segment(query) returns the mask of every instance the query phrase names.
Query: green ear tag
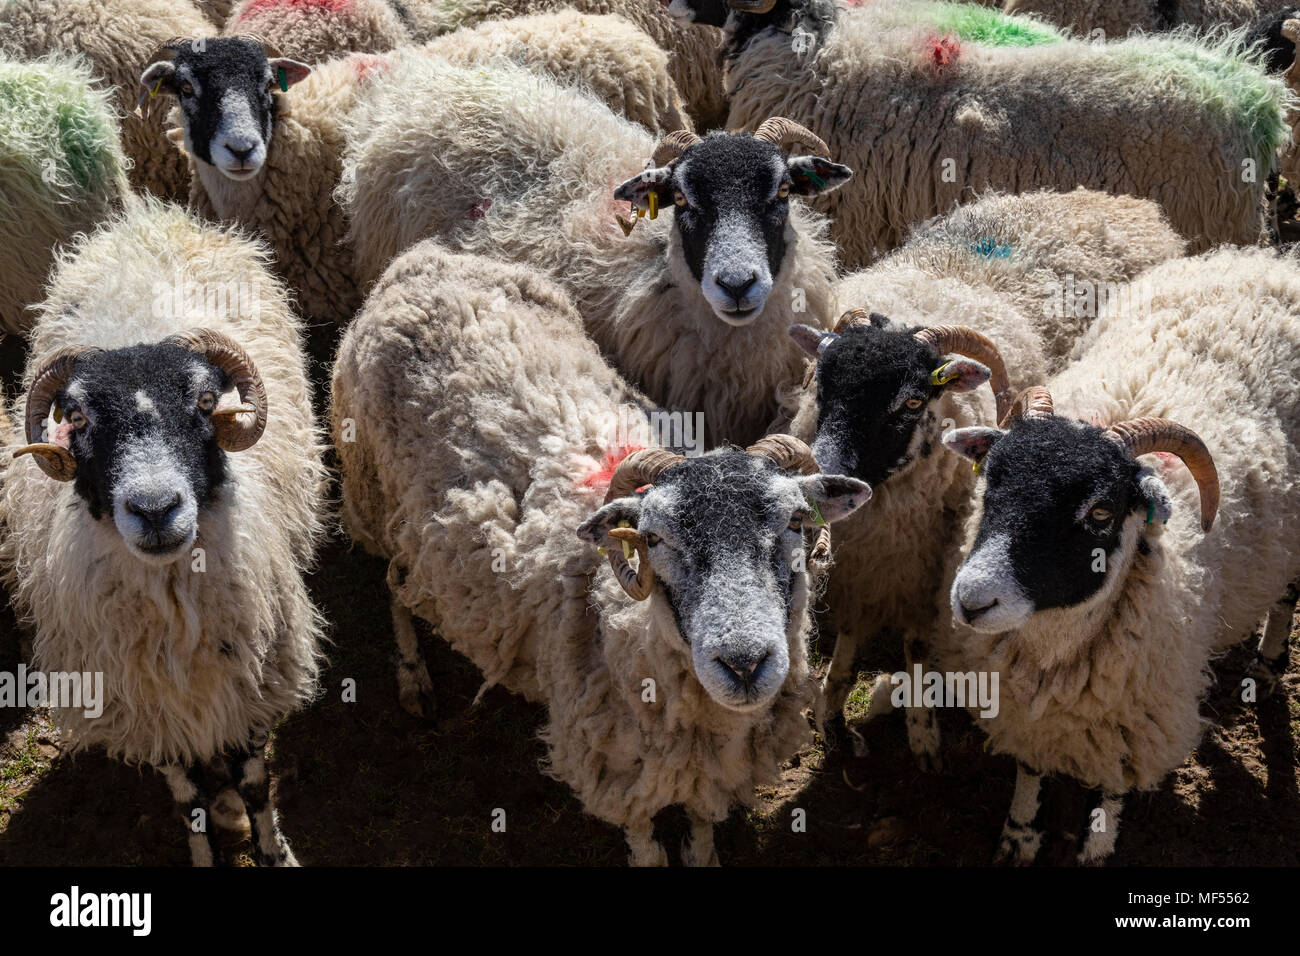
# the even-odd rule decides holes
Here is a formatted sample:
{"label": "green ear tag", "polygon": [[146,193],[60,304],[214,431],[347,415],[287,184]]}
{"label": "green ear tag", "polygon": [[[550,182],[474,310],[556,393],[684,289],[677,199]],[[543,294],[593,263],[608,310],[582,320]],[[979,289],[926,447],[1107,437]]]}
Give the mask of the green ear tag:
{"label": "green ear tag", "polygon": [[283,92],[287,93],[288,89],[286,69],[282,67],[277,70],[280,87]]}
{"label": "green ear tag", "polygon": [[947,363],[931,372],[930,379],[931,384],[938,386],[944,385],[958,378],[958,374],[954,373],[945,375],[945,371],[951,363]]}
{"label": "green ear tag", "polygon": [[1152,524],[1154,520],[1155,509],[1154,502],[1149,502],[1147,515],[1145,524],[1149,525]]}

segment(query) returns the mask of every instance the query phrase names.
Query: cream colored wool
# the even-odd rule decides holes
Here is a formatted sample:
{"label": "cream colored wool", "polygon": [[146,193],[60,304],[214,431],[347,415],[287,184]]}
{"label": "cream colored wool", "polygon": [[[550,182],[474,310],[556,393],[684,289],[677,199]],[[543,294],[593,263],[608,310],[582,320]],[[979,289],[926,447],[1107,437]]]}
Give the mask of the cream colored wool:
{"label": "cream colored wool", "polygon": [[[659,588],[647,602],[634,602],[619,588],[604,558],[574,533],[600,505],[605,487],[587,482],[619,447],[619,423],[644,424],[648,402],[605,364],[566,294],[555,284],[522,265],[448,253],[433,242],[421,242],[393,263],[342,340],[333,379],[332,418],[343,478],[343,522],[353,538],[390,563],[388,578],[396,598],[484,671],[484,689],[497,683],[547,705],[548,772],[572,786],[587,811],[615,825],[642,825],[668,804],[682,804],[693,817],[720,822],[733,804],[744,804],[810,736],[802,712],[812,701],[804,644],[808,623],[806,573],[794,575],[789,676],[773,707],[743,715],[716,705],[694,677],[690,654]],[[642,701],[643,679],[655,679],[657,706]],[[355,443],[344,438],[347,421],[354,423]]]}
{"label": "cream colored wool", "polygon": [[[1072,275],[1080,288],[1089,283],[1129,281],[1149,267],[1182,254],[1182,246],[1153,202],[1079,189],[1069,193],[1038,192],[1014,196],[990,195],[920,228],[906,244],[872,268],[843,278],[836,289],[839,311],[862,307],[908,326],[965,325],[984,333],[997,344],[1016,389],[1040,382],[1063,366],[1075,341],[1093,320],[1089,315],[1071,319],[1049,317],[1050,289]],[[924,452],[910,468],[875,486],[871,501],[834,527],[834,561],[825,596],[836,628],[856,644],[878,632],[891,629],[928,643],[948,595],[942,583],[971,501],[975,478],[969,463],[942,450],[937,438],[947,428],[996,423],[992,390],[984,386],[973,393],[946,392],[932,408]],[[811,444],[819,421],[815,384],[797,394],[791,433]]]}
{"label": "cream colored wool", "polygon": [[56,54],[31,63],[0,58],[0,335],[25,331],[35,319],[27,307],[39,300],[59,246],[113,213],[128,190],[125,174],[126,162],[108,91],[96,87],[85,64]]}
{"label": "cream colored wool", "polygon": [[[935,32],[922,25],[925,0],[898,0],[842,9],[826,43],[814,52],[795,54],[788,34],[770,30],[753,39],[728,67],[729,129],[752,129],[767,116],[784,115],[807,126],[828,142],[833,158],[855,169],[854,179],[814,205],[833,216],[832,233],[848,269],[860,267],[902,243],[910,227],[991,189],[1010,192],[1081,187],[1156,199],[1195,253],[1224,242],[1257,243],[1262,236],[1264,186],[1280,142],[1261,144],[1251,118],[1205,96],[1214,74],[1208,63],[1229,58],[1227,39],[1212,48],[1181,38],[1135,38],[1102,46],[1069,39],[1023,47],[993,47],[960,40],[956,63],[938,70],[925,54]],[[1288,99],[1282,81],[1260,77],[1258,83],[1280,115]],[[1254,161],[1254,182],[1243,181],[1243,159]],[[1167,62],[1158,68],[1148,61],[1157,54]]]}
{"label": "cream colored wool", "polygon": [[267,6],[265,0],[242,0],[230,13],[221,32],[223,36],[255,35],[273,44],[281,55],[310,64],[349,53],[374,53],[388,51],[413,42],[411,33],[387,0],[350,0],[339,7],[329,3],[306,5],[299,2],[282,2]]}
{"label": "cream colored wool", "polygon": [[[1083,608],[1039,613],[1025,629],[986,635],[959,626],[951,639],[947,668],[999,671],[1000,713],[979,721],[993,752],[1009,754],[1041,773],[1061,773],[1112,793],[1153,788],[1195,749],[1204,726],[1197,709],[1209,682],[1208,660],[1213,651],[1252,636],[1257,623],[1300,572],[1300,481],[1300,392],[1292,369],[1300,347],[1300,263],[1267,250],[1225,250],[1162,264],[1143,276],[1148,302],[1107,312],[1079,344],[1080,358],[1050,383],[1056,414],[1102,424],[1143,416],[1169,417],[1198,433],[1213,453],[1223,492],[1217,519],[1210,533],[1201,533],[1197,488],[1181,464],[1148,456],[1174,497],[1174,512],[1167,525],[1143,525],[1144,515],[1132,515],[1124,526],[1122,554],[1100,599]],[[967,525],[968,546],[979,518],[978,507]],[[1151,553],[1138,554],[1137,538],[1144,539]]]}
{"label": "cream colored wool", "polygon": [[[177,207],[146,199],[63,255],[31,336],[32,354],[23,389],[43,357],[63,346],[82,344],[113,348],[154,341],[190,327],[210,327],[234,337],[252,356],[266,388],[269,416],[262,439],[247,451],[227,455],[228,481],[200,514],[196,547],[204,549],[206,572],[195,573],[188,558],[159,568],[131,556],[111,520],[93,521],[71,485],[50,479],[29,456],[8,463],[2,492],[8,533],[0,543],[0,566],[17,610],[34,632],[34,665],[43,670],[103,672],[105,705],[101,718],[86,720],[80,710],[57,710],[54,716],[79,747],[104,746],[112,756],[156,765],[197,761],[246,745],[253,728],[266,728],[316,694],[323,623],[307,593],[302,574],[320,537],[326,473],[321,463],[322,436],[314,421],[300,324],[290,309],[284,288],[268,273],[265,249],[235,232],[203,226]],[[166,305],[176,284],[199,283],[210,289],[245,283],[252,308],[177,310]],[[22,397],[11,411],[14,421],[24,420]]]}
{"label": "cream colored wool", "polygon": [[[592,97],[515,67],[430,66],[401,56],[390,81],[376,90],[350,131],[340,200],[349,216],[361,283],[372,282],[394,256],[423,238],[435,237],[458,251],[525,262],[558,280],[574,298],[588,331],[623,374],[663,407],[703,413],[710,446],[728,440],[744,445],[762,436],[776,412],[775,389],[801,377],[802,362],[785,331],[794,321],[821,325],[829,321],[835,253],[826,239],[825,220],[792,201],[787,253],[762,314],[748,327],[734,328],[717,319],[682,257],[671,211],[641,222],[627,238],[614,220],[613,188],[642,169],[656,142],[644,129],[616,116]],[[407,117],[411,98],[425,104],[421,123],[413,125]]]}
{"label": "cream colored wool", "polygon": [[1294,4],[1294,0],[1176,0],[1172,10],[1167,0],[1006,0],[1001,5],[1004,12],[1011,14],[1036,14],[1051,22],[1083,35],[1092,36],[1094,31],[1101,30],[1106,37],[1117,38],[1136,30],[1151,32],[1187,25],[1204,31],[1219,26],[1243,27]]}
{"label": "cream colored wool", "polygon": [[196,0],[196,4],[218,29],[222,28],[238,0]]}
{"label": "cream colored wool", "polygon": [[213,25],[190,0],[8,0],[0,6],[0,53],[27,59],[55,52],[85,56],[95,76],[112,86],[121,124],[124,149],[133,164],[128,176],[133,187],[169,200],[184,202],[189,175],[186,163],[165,138],[167,123],[161,115],[148,120],[135,116],[140,76],[161,44],[174,37],[200,37],[213,34]]}
{"label": "cream colored wool", "polygon": [[720,53],[721,31],[715,28],[684,25],[674,20],[656,0],[403,0],[412,30],[418,39],[427,39],[475,24],[504,21],[519,16],[551,12],[569,8],[588,15],[610,14],[622,16],[646,33],[655,45],[669,53],[668,70],[684,99],[695,128],[702,132],[720,127],[725,123],[727,108],[723,89]]}

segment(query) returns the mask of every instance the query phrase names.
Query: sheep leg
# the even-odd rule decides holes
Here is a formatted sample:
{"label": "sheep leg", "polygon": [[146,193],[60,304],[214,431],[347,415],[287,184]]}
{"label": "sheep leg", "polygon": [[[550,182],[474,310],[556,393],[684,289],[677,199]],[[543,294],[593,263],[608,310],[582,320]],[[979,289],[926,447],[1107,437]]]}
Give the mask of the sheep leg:
{"label": "sheep leg", "polygon": [[1255,658],[1248,675],[1256,679],[1259,689],[1258,699],[1264,699],[1271,695],[1285,673],[1289,656],[1289,643],[1293,619],[1300,601],[1300,580],[1291,584],[1284,595],[1270,610],[1265,628]]}
{"label": "sheep leg", "polygon": [[402,708],[412,715],[430,720],[436,712],[436,699],[431,679],[419,645],[411,611],[394,596],[391,601],[392,619],[399,653],[398,670],[399,699]]}
{"label": "sheep leg", "polygon": [[1040,798],[1042,776],[1018,761],[1016,784],[1008,817],[1004,825],[998,850],[994,859],[995,863],[1013,863],[1017,865],[1028,865],[1033,862],[1041,846],[1042,840],[1041,830],[1035,825],[1041,809]]}
{"label": "sheep leg", "polygon": [[[934,708],[922,706],[918,707],[910,706],[904,709],[909,746],[918,766],[924,773],[939,773],[942,769],[942,759],[940,753],[940,734],[937,714]],[[906,633],[904,639],[905,670],[910,675],[915,673],[914,665],[919,665],[923,673],[930,654],[930,646],[915,633]]]}
{"label": "sheep leg", "polygon": [[653,825],[650,817],[644,817],[624,826],[625,837],[630,851],[629,865],[636,867],[663,867],[669,865],[665,848],[653,837]]}
{"label": "sheep leg", "polygon": [[854,679],[854,667],[861,642],[861,635],[844,631],[838,633],[830,665],[823,681],[815,715],[818,730],[825,742],[827,751],[837,750],[848,733],[843,712],[845,701]]}
{"label": "sheep leg", "polygon": [[200,767],[196,765],[169,764],[160,769],[176,802],[181,809],[186,822],[192,867],[210,867],[220,860],[220,850],[213,837],[213,828],[210,818],[210,795]]}
{"label": "sheep leg", "polygon": [[1076,858],[1080,865],[1098,866],[1104,864],[1114,850],[1118,834],[1119,822],[1123,799],[1122,795],[1108,793],[1104,793],[1100,802],[1089,819],[1089,831],[1082,848]]}
{"label": "sheep leg", "polygon": [[682,858],[684,865],[695,867],[711,867],[720,866],[714,844],[714,824],[712,820],[690,814],[691,826],[691,835],[688,842],[682,847]]}
{"label": "sheep leg", "polygon": [[268,735],[265,731],[256,731],[251,735],[248,746],[233,758],[238,777],[238,792],[246,807],[249,820],[255,860],[260,866],[298,866],[297,861],[279,828],[277,816],[270,795],[270,780],[265,758]]}

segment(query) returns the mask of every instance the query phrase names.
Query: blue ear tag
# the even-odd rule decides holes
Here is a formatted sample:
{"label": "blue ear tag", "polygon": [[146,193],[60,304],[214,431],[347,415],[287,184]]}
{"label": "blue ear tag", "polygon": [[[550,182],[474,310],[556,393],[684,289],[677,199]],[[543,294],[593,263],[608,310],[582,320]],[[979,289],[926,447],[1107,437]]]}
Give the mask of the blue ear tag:
{"label": "blue ear tag", "polygon": [[288,90],[287,75],[286,69],[282,67],[277,70],[280,87],[283,92],[287,93]]}

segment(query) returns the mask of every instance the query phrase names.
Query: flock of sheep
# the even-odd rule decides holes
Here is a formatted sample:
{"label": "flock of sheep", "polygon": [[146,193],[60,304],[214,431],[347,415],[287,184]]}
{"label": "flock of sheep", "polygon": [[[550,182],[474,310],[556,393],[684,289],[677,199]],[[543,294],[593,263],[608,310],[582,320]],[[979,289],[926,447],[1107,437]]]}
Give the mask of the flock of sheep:
{"label": "flock of sheep", "polygon": [[[713,828],[821,733],[828,748],[861,740],[843,716],[859,650],[883,632],[902,634],[902,674],[996,680],[995,707],[962,698],[993,752],[1014,756],[1020,770],[998,857],[1030,864],[1041,846],[1039,784],[1050,774],[1096,789],[1105,825],[1090,829],[1078,861],[1099,864],[1113,852],[1124,794],[1154,788],[1198,746],[1212,655],[1263,630],[1251,679],[1265,697],[1284,675],[1300,576],[1300,261],[1278,247],[1277,198],[1288,191],[1300,9],[1267,0],[1012,0],[985,4],[916,0],[6,0],[0,22],[0,328],[28,357],[0,414],[0,574],[41,671],[103,674],[103,714],[55,708],[69,740],[161,771],[187,818],[243,804],[259,864],[295,864],[272,804],[265,750],[277,720],[318,695],[327,626],[303,580],[329,524],[387,563],[401,706],[427,717],[436,701],[414,627],[417,616],[497,684],[545,706],[546,772],[572,787],[587,812],[623,829],[634,865],[667,863],[651,819],[680,804],[692,823],[685,862],[714,865]],[[937,704],[919,691],[901,697],[909,746],[923,769],[943,772]],[[334,329],[327,431],[314,410],[307,328]],[[816,629],[837,639],[825,675],[814,680],[807,645]],[[867,720],[900,705],[896,678],[880,677]],[[220,856],[211,828],[188,827],[194,864]]]}

